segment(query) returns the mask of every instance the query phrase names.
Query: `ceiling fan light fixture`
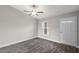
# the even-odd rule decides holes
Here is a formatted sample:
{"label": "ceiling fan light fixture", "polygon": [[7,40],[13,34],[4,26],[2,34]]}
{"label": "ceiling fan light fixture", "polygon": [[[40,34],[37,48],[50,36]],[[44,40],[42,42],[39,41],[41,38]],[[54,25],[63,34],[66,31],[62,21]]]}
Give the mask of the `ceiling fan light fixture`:
{"label": "ceiling fan light fixture", "polygon": [[36,12],[32,12],[32,15],[36,15],[38,13]]}
{"label": "ceiling fan light fixture", "polygon": [[28,11],[24,10],[24,12],[29,12],[29,15],[34,16],[39,16],[39,13],[45,13],[43,11],[39,11],[38,9],[38,5],[32,5],[33,8],[32,11]]}

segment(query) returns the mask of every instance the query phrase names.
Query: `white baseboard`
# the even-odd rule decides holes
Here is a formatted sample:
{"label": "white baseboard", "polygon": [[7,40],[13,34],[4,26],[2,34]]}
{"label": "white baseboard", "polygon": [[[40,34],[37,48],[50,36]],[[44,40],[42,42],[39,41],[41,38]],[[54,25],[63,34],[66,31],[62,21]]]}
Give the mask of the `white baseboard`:
{"label": "white baseboard", "polygon": [[[37,37],[42,38],[50,41],[57,42],[57,43],[69,45],[63,42],[57,41],[58,40],[53,40],[49,38],[41,37],[43,36],[39,36]],[[79,48],[79,46],[75,46],[73,47]],[[74,46],[72,45],[70,45],[70,46]]]}
{"label": "white baseboard", "polygon": [[18,43],[28,40],[33,39],[31,38],[35,38],[37,37],[32,37],[30,38],[24,39],[19,41],[8,43],[10,44],[5,44],[0,46],[0,48],[12,45]]}
{"label": "white baseboard", "polygon": [[[8,46],[21,42],[32,39],[33,38],[37,38],[35,37],[37,36],[33,37],[26,39],[14,42],[11,42],[11,43],[0,46],[0,48]],[[41,38],[51,41],[64,44],[66,43],[59,42],[59,41],[46,38],[44,37],[38,36],[37,37]],[[73,47],[79,48],[79,46],[75,46]]]}
{"label": "white baseboard", "polygon": [[76,48],[79,48],[79,46],[76,46]]}
{"label": "white baseboard", "polygon": [[37,37],[41,38],[51,41],[61,43],[63,43],[56,40],[52,40],[52,39],[40,36]]}

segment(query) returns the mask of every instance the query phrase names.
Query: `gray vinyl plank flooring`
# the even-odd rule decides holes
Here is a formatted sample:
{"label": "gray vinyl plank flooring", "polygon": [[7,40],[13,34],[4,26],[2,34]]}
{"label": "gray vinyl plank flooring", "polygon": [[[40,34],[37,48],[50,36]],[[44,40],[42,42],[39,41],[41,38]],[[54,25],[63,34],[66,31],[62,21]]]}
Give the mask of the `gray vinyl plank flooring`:
{"label": "gray vinyl plank flooring", "polygon": [[0,53],[78,53],[79,51],[79,49],[72,46],[64,45],[66,44],[61,44],[54,42],[50,41],[40,38],[35,38],[22,42],[5,47],[1,48],[0,49]]}

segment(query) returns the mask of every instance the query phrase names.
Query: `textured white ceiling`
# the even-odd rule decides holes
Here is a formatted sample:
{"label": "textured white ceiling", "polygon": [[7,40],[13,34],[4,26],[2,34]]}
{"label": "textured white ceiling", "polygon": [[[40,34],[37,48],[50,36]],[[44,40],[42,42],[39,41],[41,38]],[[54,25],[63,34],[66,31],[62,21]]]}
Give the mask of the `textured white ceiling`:
{"label": "textured white ceiling", "polygon": [[[45,13],[40,13],[39,16],[32,16],[39,19],[42,18],[53,16],[55,16],[67,13],[77,11],[79,10],[79,5],[39,5],[39,9],[37,10],[42,11]],[[32,5],[13,5],[11,6],[23,12],[24,13],[25,13],[24,10],[30,11],[29,10],[31,11],[32,9]],[[27,13],[26,12],[26,14],[27,14]]]}

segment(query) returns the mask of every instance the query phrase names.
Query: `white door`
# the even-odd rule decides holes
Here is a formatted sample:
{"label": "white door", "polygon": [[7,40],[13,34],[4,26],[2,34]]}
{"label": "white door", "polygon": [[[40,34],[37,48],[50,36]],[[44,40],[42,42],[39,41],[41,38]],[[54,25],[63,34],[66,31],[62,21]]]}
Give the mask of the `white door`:
{"label": "white door", "polygon": [[74,17],[68,17],[60,19],[60,32],[61,42],[69,45],[77,46],[77,16],[72,16]]}

